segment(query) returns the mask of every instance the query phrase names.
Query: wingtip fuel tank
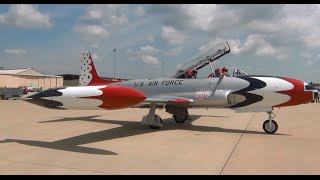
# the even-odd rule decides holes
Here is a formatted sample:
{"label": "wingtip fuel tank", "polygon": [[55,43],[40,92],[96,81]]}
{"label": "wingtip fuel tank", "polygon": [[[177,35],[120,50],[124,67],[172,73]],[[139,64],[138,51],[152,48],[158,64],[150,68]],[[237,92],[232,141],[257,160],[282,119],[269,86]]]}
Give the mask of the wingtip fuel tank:
{"label": "wingtip fuel tank", "polygon": [[54,89],[49,89],[30,96],[23,100],[31,103],[45,107],[52,108],[80,109],[120,109],[130,107],[140,103],[144,101],[146,97],[144,93],[136,89],[128,87],[122,86],[109,86],[106,85],[102,86],[89,86],[67,87],[62,87]]}

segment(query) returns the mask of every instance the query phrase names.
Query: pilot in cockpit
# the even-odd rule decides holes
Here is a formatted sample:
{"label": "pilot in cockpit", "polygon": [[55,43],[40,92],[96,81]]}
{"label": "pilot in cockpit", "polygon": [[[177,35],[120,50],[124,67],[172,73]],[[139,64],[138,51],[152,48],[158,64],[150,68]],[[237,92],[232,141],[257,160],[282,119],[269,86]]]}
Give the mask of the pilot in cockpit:
{"label": "pilot in cockpit", "polygon": [[197,70],[196,69],[192,69],[188,71],[187,74],[187,78],[197,78]]}
{"label": "pilot in cockpit", "polygon": [[229,77],[230,75],[228,73],[228,68],[227,67],[223,67],[222,70],[222,72],[224,75]]}
{"label": "pilot in cockpit", "polygon": [[215,70],[215,75],[216,77],[220,77],[221,73],[222,73],[221,68],[219,68]]}

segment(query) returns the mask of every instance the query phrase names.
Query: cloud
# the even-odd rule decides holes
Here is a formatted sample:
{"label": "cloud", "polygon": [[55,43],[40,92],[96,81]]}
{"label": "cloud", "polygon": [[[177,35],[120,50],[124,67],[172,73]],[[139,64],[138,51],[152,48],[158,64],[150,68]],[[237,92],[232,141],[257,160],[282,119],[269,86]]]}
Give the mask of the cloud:
{"label": "cloud", "polygon": [[100,38],[105,38],[109,36],[109,32],[103,27],[98,25],[77,25],[79,26],[75,26],[74,31],[80,33],[82,33],[84,36],[89,35],[94,36]]}
{"label": "cloud", "polygon": [[128,59],[133,60],[137,60],[142,59],[142,61],[148,64],[159,64],[159,62],[158,58],[153,55],[156,54],[161,55],[161,50],[158,48],[151,45],[143,45],[145,46],[135,47],[130,47],[125,50],[125,53],[128,57]]}
{"label": "cloud", "polygon": [[144,62],[148,64],[159,64],[160,63],[157,57],[156,57],[149,55],[142,55],[141,57],[143,61]]}
{"label": "cloud", "polygon": [[320,27],[316,27],[318,28],[311,29],[310,32],[300,36],[298,39],[303,41],[304,44],[308,47],[315,48],[319,48],[320,46],[320,35],[319,33]]}
{"label": "cloud", "polygon": [[262,33],[270,33],[278,31],[281,29],[281,24],[280,26],[278,22],[264,21],[260,21],[254,20],[250,22],[247,25],[248,28],[254,31]]}
{"label": "cloud", "polygon": [[286,5],[284,9],[284,11],[286,15],[282,20],[281,22],[282,26],[281,26],[283,31],[288,30],[291,35],[299,38],[293,38],[303,43],[309,48],[319,48],[320,46],[320,37],[319,32],[320,28],[320,24],[318,20],[320,19],[320,10],[317,6],[311,5],[304,5],[300,6],[296,5]]}
{"label": "cloud", "polygon": [[154,14],[166,14],[165,24],[168,26],[172,26],[179,29],[188,29],[199,30],[209,32],[215,31],[215,30],[230,26],[239,21],[239,18],[235,12],[230,10],[230,8],[225,8],[225,5],[207,4],[186,4],[182,5],[153,5],[148,12]]}
{"label": "cloud", "polygon": [[99,48],[99,44],[97,43],[92,42],[92,43],[89,44],[89,47],[95,49]]}
{"label": "cloud", "polygon": [[94,53],[92,56],[93,59],[95,60],[99,59],[99,56],[98,55]]}
{"label": "cloud", "polygon": [[155,37],[152,35],[147,35],[146,38],[147,41],[151,43],[153,43],[155,41]]}
{"label": "cloud", "polygon": [[0,14],[0,23],[3,23],[13,25],[17,27],[26,28],[48,28],[52,26],[53,25],[49,15],[50,14],[42,13],[38,10],[38,6],[34,5],[26,4],[13,4],[15,5],[11,5],[9,11],[6,13]]}
{"label": "cloud", "polygon": [[[126,54],[129,55],[131,60],[139,59],[141,57],[144,62],[151,64],[157,64],[159,63],[158,58],[157,58],[151,55],[154,54],[158,53],[158,55],[168,55],[172,56],[177,55],[182,52],[182,47],[180,47],[174,48],[168,51],[161,50],[150,45],[145,45],[147,46],[142,46],[138,49],[132,48],[130,48],[126,50]],[[160,53],[161,52],[163,53]]]}
{"label": "cloud", "polygon": [[133,60],[142,59],[142,61],[148,64],[158,64],[160,63],[157,57],[152,56],[152,54],[159,53],[161,50],[150,45],[146,45],[139,48],[129,48],[126,50],[126,54],[130,57],[127,59]]}
{"label": "cloud", "polygon": [[23,49],[6,49],[3,51],[7,54],[16,55],[22,55],[27,54],[27,51]]}
{"label": "cloud", "polygon": [[176,56],[180,54],[182,52],[183,48],[182,47],[178,47],[176,48],[171,49],[165,54],[172,56]]}
{"label": "cloud", "polygon": [[184,5],[181,7],[183,11],[184,12],[189,16],[191,17],[191,24],[196,28],[200,27],[199,28],[205,31],[210,29],[214,20],[217,16],[216,15],[217,5],[215,4],[198,4],[196,5]]}
{"label": "cloud", "polygon": [[213,4],[197,4],[189,5],[191,4],[181,5],[181,10],[188,16],[190,17],[190,23],[193,29],[199,29],[205,31],[210,31],[214,30],[218,28],[217,23],[220,27],[232,23],[232,24],[238,21],[238,16],[232,11],[226,11],[224,10],[224,6]]}
{"label": "cloud", "polygon": [[90,10],[92,11],[87,11],[86,16],[85,14],[84,19],[101,19],[102,17],[102,12],[97,10]]}
{"label": "cloud", "polygon": [[318,5],[283,5],[279,4],[273,5],[262,5],[258,4],[254,5],[240,5],[208,4],[204,5],[200,4],[189,4],[185,5],[151,5],[151,8],[147,12],[151,15],[162,15],[165,26],[172,27],[176,30],[178,30],[185,34],[188,34],[185,32],[200,33],[202,32],[195,32],[192,30],[198,30],[206,32],[214,32],[216,36],[226,36],[226,33],[239,38],[253,34],[269,34],[273,37],[272,41],[278,44],[287,45],[294,43],[304,43],[307,47],[316,48],[320,47],[320,33],[318,33],[320,29],[320,9]]}
{"label": "cloud", "polygon": [[74,31],[80,35],[80,39],[84,41],[87,46],[91,46],[102,48],[106,46],[105,38],[112,38],[119,34],[123,33],[123,31],[130,30],[126,27],[129,25],[128,16],[128,12],[132,12],[128,10],[128,5],[120,4],[106,4],[102,5],[100,4],[98,5],[90,5],[85,9],[84,14],[80,16],[77,22],[74,26]]}
{"label": "cloud", "polygon": [[147,13],[146,12],[142,6],[138,6],[135,10],[134,13],[135,15],[139,16],[143,16]]}
{"label": "cloud", "polygon": [[288,56],[283,47],[278,47],[276,48],[266,41],[262,35],[254,34],[247,36],[246,40],[242,44],[239,39],[223,39],[218,37],[214,40],[210,40],[209,42],[204,45],[203,45],[198,49],[201,51],[210,47],[216,46],[217,45],[226,41],[229,43],[230,47],[231,53],[237,55],[248,53],[253,53],[258,56],[273,56],[280,60],[286,59]]}
{"label": "cloud", "polygon": [[128,19],[127,14],[123,13],[127,11],[127,5],[121,4],[107,4],[103,5],[99,4],[100,5],[91,5],[86,9],[85,13],[82,17],[83,20],[89,20],[97,22],[107,27],[107,26],[114,25],[122,25],[128,23]]}
{"label": "cloud", "polygon": [[98,53],[94,53],[93,52],[92,57],[95,62],[102,62],[103,61],[103,57],[97,54]]}
{"label": "cloud", "polygon": [[[318,20],[320,17],[320,10],[319,6],[315,5],[280,5],[276,8],[270,5],[271,10],[263,12],[270,15],[270,17],[266,16],[265,18],[251,18],[247,20],[249,22],[245,25],[250,31],[254,31],[257,33],[270,33],[274,38],[277,42],[288,45],[294,43],[302,43],[307,46],[307,48],[320,48],[320,34],[318,33],[320,29],[320,24]],[[250,14],[254,15],[254,17],[259,14],[258,9],[248,9],[252,11]],[[275,14],[271,15],[272,11]],[[243,16],[242,19],[246,19]]]}
{"label": "cloud", "polygon": [[181,44],[183,43],[185,39],[184,35],[176,30],[171,26],[162,26],[162,37],[171,44]]}
{"label": "cloud", "polygon": [[308,52],[303,52],[299,55],[306,59],[311,59],[313,55],[312,53]]}
{"label": "cloud", "polygon": [[283,15],[283,9],[284,5],[280,4],[276,4],[272,5],[268,4],[269,5],[261,4],[254,4],[246,5],[248,4],[237,5],[233,5],[229,4],[231,5],[220,5],[224,8],[221,8],[221,9],[230,11],[237,16],[239,21],[237,22],[240,24],[245,24],[255,20],[260,21],[276,20],[277,19]]}
{"label": "cloud", "polygon": [[244,52],[252,52],[254,51],[256,55],[261,56],[274,56],[278,59],[280,60],[285,59],[288,57],[287,53],[282,49],[284,48],[278,47],[276,48],[266,41],[263,36],[259,35],[249,35],[246,40],[247,41],[242,44],[238,44],[237,51],[236,52],[240,54]]}
{"label": "cloud", "polygon": [[140,49],[142,53],[146,53],[150,54],[159,52],[160,50],[149,45],[141,47],[140,48]]}
{"label": "cloud", "polygon": [[[283,5],[279,4],[273,5],[229,5],[219,4],[215,5],[187,4],[169,5],[160,4],[154,5],[150,4],[142,5],[76,5],[76,8],[69,6],[70,11],[67,19],[54,15],[61,6],[57,5],[43,6],[26,5],[35,9],[42,14],[48,15],[51,25],[55,17],[64,23],[54,23],[57,30],[67,28],[66,24],[72,26],[75,36],[67,31],[61,34],[61,31],[50,31],[50,38],[44,33],[33,33],[30,37],[21,39],[10,32],[4,31],[2,35],[4,43],[10,41],[11,45],[3,48],[1,53],[5,54],[4,49],[11,47],[23,47],[20,43],[29,43],[32,49],[39,47],[38,41],[34,41],[33,34],[46,43],[51,43],[50,47],[43,46],[41,52],[44,57],[50,57],[45,53],[49,47],[51,52],[64,52],[65,56],[76,56],[77,50],[87,48],[98,54],[101,61],[101,55],[105,56],[102,61],[112,64],[113,57],[112,48],[119,48],[118,58],[122,59],[117,67],[121,67],[122,72],[133,73],[134,78],[143,78],[151,74],[155,77],[162,76],[162,71],[156,72],[150,68],[162,67],[160,65],[150,66],[143,61],[142,56],[146,60],[155,59],[159,61],[168,60],[165,70],[169,72],[176,72],[176,65],[181,64],[197,53],[198,48],[202,50],[210,45],[226,41],[230,44],[232,56],[240,60],[231,64],[242,69],[249,64],[253,67],[252,73],[277,73],[278,68],[273,68],[274,59],[287,59],[287,61],[277,61],[277,67],[288,67],[280,71],[291,78],[290,73],[298,79],[302,78],[316,80],[316,72],[320,65],[317,56],[320,45],[320,10],[318,5]],[[22,18],[20,14],[10,9],[15,6],[8,5],[9,9],[0,13],[0,25],[13,24],[17,18],[11,18],[18,15]],[[28,48],[27,55],[20,56],[6,56],[21,62],[19,58],[23,57],[27,65],[29,57],[31,63],[43,63],[43,67],[48,69],[43,61],[39,62],[35,61],[34,53],[30,53]],[[309,69],[301,76],[293,70],[305,66]],[[129,72],[132,68],[136,69],[143,68],[145,72]],[[51,70],[55,71],[68,70],[67,66]],[[304,57],[300,54],[305,52],[311,53]],[[14,65],[13,61],[4,61],[9,64]],[[229,54],[224,62],[229,62]],[[112,72],[112,68],[104,72]],[[313,66],[307,66],[308,61]],[[134,63],[128,59],[135,59]],[[52,42],[53,37],[56,43]]]}
{"label": "cloud", "polygon": [[300,52],[300,56],[304,59],[302,59],[303,62],[307,62],[306,64],[310,66],[312,65],[319,64],[320,60],[320,54],[313,53],[309,52],[302,52],[301,54]]}
{"label": "cloud", "polygon": [[126,54],[127,54],[132,57],[133,56],[140,56],[148,54],[154,54],[160,52],[160,49],[154,47],[150,45],[145,45],[147,46],[142,46],[139,48],[129,48],[126,50]]}

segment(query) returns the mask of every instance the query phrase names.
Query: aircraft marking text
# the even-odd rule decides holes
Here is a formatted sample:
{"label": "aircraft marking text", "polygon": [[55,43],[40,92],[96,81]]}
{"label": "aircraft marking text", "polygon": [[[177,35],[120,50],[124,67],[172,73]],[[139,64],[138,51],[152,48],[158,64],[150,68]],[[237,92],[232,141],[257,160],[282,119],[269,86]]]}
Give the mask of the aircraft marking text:
{"label": "aircraft marking text", "polygon": [[201,100],[199,99],[209,100],[210,97],[212,92],[210,89],[200,89],[196,91],[196,99]]}
{"label": "aircraft marking text", "polygon": [[[157,82],[159,81],[150,81],[147,86],[157,86],[161,84],[162,85],[182,85],[182,82],[185,80],[179,79],[177,80],[165,80],[160,83]],[[144,86],[144,82],[135,82],[134,85],[134,87],[140,87]]]}

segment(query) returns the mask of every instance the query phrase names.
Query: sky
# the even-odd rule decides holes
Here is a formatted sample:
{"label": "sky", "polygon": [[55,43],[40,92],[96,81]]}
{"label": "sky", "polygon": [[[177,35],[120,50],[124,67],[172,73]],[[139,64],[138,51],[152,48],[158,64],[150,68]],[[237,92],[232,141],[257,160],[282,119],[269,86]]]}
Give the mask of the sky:
{"label": "sky", "polygon": [[[180,67],[203,49],[227,41],[230,45],[231,52],[212,64],[215,68],[227,66],[231,72],[236,68],[241,69],[249,74],[262,75],[270,75],[295,78],[308,82],[320,82],[319,74],[320,62],[320,5],[304,4],[292,5],[278,4],[274,5],[246,4],[239,5],[225,4],[113,4],[92,5],[88,4],[35,4],[16,4],[12,5],[0,4],[0,67],[11,68],[32,67],[43,73],[55,75],[62,74],[79,74],[81,53],[85,50],[89,50],[93,57],[99,75],[106,77],[113,77],[115,58],[116,76],[122,78],[146,78],[169,77],[175,74]],[[198,75],[203,78],[211,72],[208,66]]]}

